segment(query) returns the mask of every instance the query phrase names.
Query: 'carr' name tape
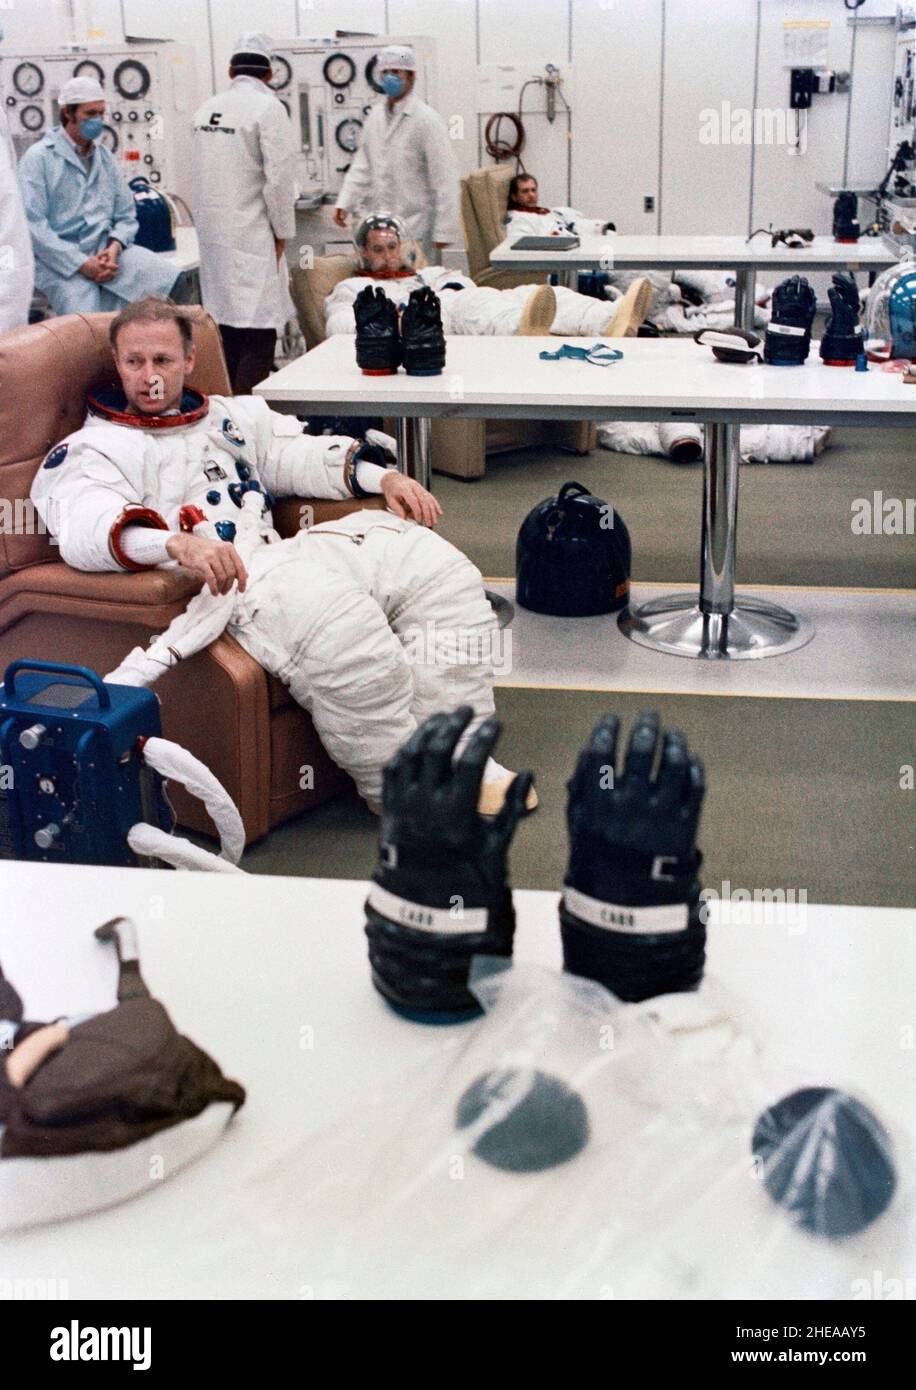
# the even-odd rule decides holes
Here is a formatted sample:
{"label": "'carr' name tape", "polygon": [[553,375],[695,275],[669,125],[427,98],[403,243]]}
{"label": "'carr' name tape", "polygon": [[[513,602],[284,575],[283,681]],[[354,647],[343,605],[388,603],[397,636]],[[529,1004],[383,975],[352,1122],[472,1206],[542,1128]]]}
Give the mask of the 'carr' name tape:
{"label": "'carr' name tape", "polygon": [[566,909],[574,916],[596,927],[634,934],[650,934],[682,931],[687,929],[689,916],[687,903],[641,907],[610,904],[595,899],[567,885],[564,889],[563,899]]}

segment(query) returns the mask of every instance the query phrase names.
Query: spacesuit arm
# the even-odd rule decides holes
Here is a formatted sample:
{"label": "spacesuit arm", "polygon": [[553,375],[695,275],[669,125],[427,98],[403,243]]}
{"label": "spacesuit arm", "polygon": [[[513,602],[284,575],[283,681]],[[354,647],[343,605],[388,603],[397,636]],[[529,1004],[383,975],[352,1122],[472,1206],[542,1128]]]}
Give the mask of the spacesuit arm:
{"label": "spacesuit arm", "polygon": [[608,219],[598,219],[586,217],[576,209],[566,206],[555,209],[572,233],[579,236],[586,235],[600,235]]}
{"label": "spacesuit arm", "polygon": [[354,307],[357,292],[354,281],[349,278],[340,281],[325,299],[324,306],[326,334],[329,336],[341,334],[353,334],[355,330]]}
{"label": "spacesuit arm", "polygon": [[273,233],[276,238],[286,240],[295,235],[296,165],[296,148],[290,120],[280,103],[270,105],[259,125],[259,137],[265,177],[264,196]]}
{"label": "spacesuit arm", "polygon": [[[121,546],[121,535],[134,524],[165,530],[166,521],[144,505],[144,501],[113,462],[98,451],[82,443],[56,446],[38,471],[32,484],[31,497],[49,533],[58,543],[62,559],[76,569],[94,572],[141,569],[146,565],[130,559]],[[53,463],[60,448],[68,449],[63,463]]]}
{"label": "spacesuit arm", "polygon": [[426,159],[430,185],[433,194],[434,208],[431,240],[435,243],[448,244],[460,242],[458,197],[459,176],[445,126],[439,118],[428,121],[426,132]]}
{"label": "spacesuit arm", "polygon": [[115,169],[115,201],[112,216],[112,224],[109,234],[109,239],[115,239],[124,247],[133,245],[139,226],[133,194],[122,175]]}
{"label": "spacesuit arm", "polygon": [[19,166],[19,179],[35,257],[53,273],[65,277],[74,276],[86,259],[85,253],[78,247],[60,237],[52,228],[48,216],[50,202],[46,179],[46,166],[39,156],[37,146],[35,158],[24,157]]}
{"label": "spacesuit arm", "polygon": [[311,436],[303,433],[301,423],[294,417],[271,411],[265,402],[257,398],[247,398],[242,407],[237,399],[233,401],[234,412],[240,419],[245,415],[257,444],[258,473],[266,488],[277,497],[307,497],[330,500],[348,500],[366,493],[381,494],[381,482],[386,470],[374,464],[362,462],[358,466],[358,482],[355,476],[357,467],[352,456],[360,442],[346,436]]}

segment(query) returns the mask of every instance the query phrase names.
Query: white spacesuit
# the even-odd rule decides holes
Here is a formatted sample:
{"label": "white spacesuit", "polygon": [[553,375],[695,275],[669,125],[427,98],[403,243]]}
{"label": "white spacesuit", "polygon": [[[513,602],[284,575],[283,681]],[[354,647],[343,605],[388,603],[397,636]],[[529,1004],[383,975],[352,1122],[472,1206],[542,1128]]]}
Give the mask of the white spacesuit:
{"label": "white spacesuit", "polygon": [[272,526],[271,495],[342,499],[381,493],[385,468],[353,457],[359,442],[336,436],[307,437],[294,417],[278,415],[257,398],[204,397],[186,389],[179,412],[151,417],[126,413],[119,389],[93,397],[85,425],[53,449],[36,475],[31,493],[66,562],[82,570],[103,571],[173,565],[166,548],[168,538],[189,521],[185,507],[198,507],[222,540],[233,541],[257,494],[263,496],[254,543],[247,557],[248,586],[234,597],[226,630],[310,712],[329,755],[352,775],[362,796],[374,801],[381,795],[381,768],[431,712],[470,703],[476,713],[469,732],[493,712],[491,639],[496,626],[478,571],[464,555],[430,530],[386,512],[363,510],[281,540]]}
{"label": "white spacesuit", "polygon": [[[646,277],[652,285],[652,296],[646,320],[662,332],[691,334],[704,328],[731,328],[735,321],[734,279],[724,273],[692,270],[672,272],[656,270],[637,271],[625,270],[609,270],[610,285],[624,293],[635,278]],[[769,311],[758,302],[754,311],[754,327],[765,327],[769,320]],[[692,303],[683,293],[684,289],[693,290],[703,301],[698,304]],[[769,297],[768,292],[758,286],[758,301]]]}
{"label": "white spacesuit", "polygon": [[[703,456],[703,427],[689,422],[661,423],[627,421],[622,422],[604,422],[598,426],[598,442],[603,447],[616,452],[667,457],[677,463],[697,462]],[[743,462],[772,463],[794,462],[810,464],[829,446],[831,427],[771,424],[767,425],[742,425],[740,431],[740,455]]]}
{"label": "white spacesuit", "polygon": [[579,236],[600,236],[609,225],[606,218],[589,218],[574,208],[560,206],[548,209],[538,207],[528,208],[510,208],[506,215],[506,236],[510,241],[525,235],[544,236],[571,234]]}
{"label": "white spacesuit", "polygon": [[[355,333],[354,303],[358,294],[367,287],[380,286],[388,297],[401,309],[405,307],[412,291],[426,285],[436,292],[440,301],[444,331],[448,334],[511,336],[518,333],[525,309],[534,294],[544,286],[524,285],[502,290],[479,286],[459,272],[439,266],[428,266],[416,271],[407,269],[394,275],[389,272],[356,275],[340,281],[325,301],[327,335]],[[580,294],[563,287],[553,287],[556,309],[549,332],[566,337],[602,335],[607,331],[615,315],[615,306],[607,301]]]}

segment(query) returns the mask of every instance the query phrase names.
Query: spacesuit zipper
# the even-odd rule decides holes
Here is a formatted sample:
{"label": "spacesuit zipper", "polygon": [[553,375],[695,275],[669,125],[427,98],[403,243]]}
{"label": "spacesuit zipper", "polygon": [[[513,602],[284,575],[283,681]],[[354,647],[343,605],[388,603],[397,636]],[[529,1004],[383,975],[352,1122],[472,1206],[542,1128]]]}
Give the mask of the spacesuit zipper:
{"label": "spacesuit zipper", "polygon": [[[319,531],[309,528],[307,535],[315,534],[320,536],[325,535],[333,535],[342,536],[357,545],[361,545],[366,539],[366,533],[355,533],[326,530]],[[398,528],[383,526],[371,528],[374,530],[385,530],[400,533]]]}

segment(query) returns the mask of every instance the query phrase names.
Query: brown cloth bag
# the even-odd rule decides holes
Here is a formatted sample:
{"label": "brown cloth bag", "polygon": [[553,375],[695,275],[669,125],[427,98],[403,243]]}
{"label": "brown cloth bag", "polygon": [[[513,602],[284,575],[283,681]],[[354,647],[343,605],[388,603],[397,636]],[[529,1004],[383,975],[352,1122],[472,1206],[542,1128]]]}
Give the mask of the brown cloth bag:
{"label": "brown cloth bag", "polygon": [[[149,995],[137,962],[131,925],[121,918],[98,929],[96,936],[117,943],[120,965],[117,1007],[74,1026],[63,1045],[44,1059],[20,1088],[10,1084],[4,1059],[0,1060],[0,1124],[6,1125],[0,1140],[0,1158],[52,1156],[119,1149],[200,1114],[211,1102],[228,1101],[238,1110],[246,1098],[242,1086],[224,1077],[216,1061],[177,1030],[163,1005]],[[0,973],[0,1018],[19,1025],[14,1036],[16,1045],[44,1024],[23,1023],[20,997]],[[130,956],[121,956],[124,944],[130,945]]]}

